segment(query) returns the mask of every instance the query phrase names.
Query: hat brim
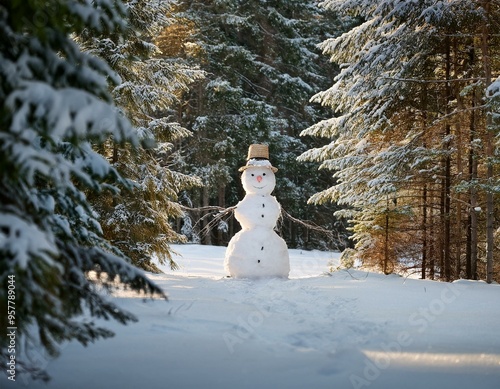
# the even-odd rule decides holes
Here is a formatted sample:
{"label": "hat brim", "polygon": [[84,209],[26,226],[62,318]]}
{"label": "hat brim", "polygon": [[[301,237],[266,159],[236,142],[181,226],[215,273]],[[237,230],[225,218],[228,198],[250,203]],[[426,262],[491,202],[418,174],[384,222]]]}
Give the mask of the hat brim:
{"label": "hat brim", "polygon": [[255,168],[264,168],[271,169],[275,174],[278,170],[278,169],[272,166],[259,166],[251,165],[247,165],[239,168],[238,171],[241,172],[245,171],[246,169],[254,167]]}

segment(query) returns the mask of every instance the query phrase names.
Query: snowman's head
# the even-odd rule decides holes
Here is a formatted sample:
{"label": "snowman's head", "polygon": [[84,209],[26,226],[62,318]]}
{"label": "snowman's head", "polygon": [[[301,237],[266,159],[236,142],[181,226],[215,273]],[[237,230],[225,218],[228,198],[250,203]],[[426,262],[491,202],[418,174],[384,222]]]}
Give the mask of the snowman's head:
{"label": "snowman's head", "polygon": [[261,163],[250,166],[247,165],[246,169],[243,171],[241,179],[245,192],[249,194],[254,194],[269,195],[274,190],[276,182],[274,173],[269,162],[270,161],[258,161],[263,163]]}

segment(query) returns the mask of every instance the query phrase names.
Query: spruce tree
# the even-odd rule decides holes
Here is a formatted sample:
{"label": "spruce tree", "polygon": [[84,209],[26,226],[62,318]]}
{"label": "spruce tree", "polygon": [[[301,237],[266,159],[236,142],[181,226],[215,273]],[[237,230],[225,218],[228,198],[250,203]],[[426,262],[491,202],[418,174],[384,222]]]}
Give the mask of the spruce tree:
{"label": "spruce tree", "polygon": [[87,53],[83,53],[70,37],[87,29],[95,34],[119,34],[125,10],[118,2],[103,0],[91,2],[46,0],[25,2],[19,0],[0,4],[0,172],[0,301],[14,313],[9,316],[2,312],[1,359],[6,362],[11,354],[7,350],[6,326],[16,328],[16,372],[29,371],[35,376],[43,376],[43,372],[29,356],[34,349],[42,349],[52,356],[57,355],[61,342],[75,339],[85,345],[97,339],[112,336],[112,332],[95,324],[93,318],[114,319],[124,324],[136,318],[110,301],[101,291],[122,285],[135,291],[164,296],[163,292],[102,236],[101,220],[88,201],[86,193],[117,192],[117,185],[128,185],[115,168],[93,150],[92,145],[101,143],[112,137],[115,142],[139,145],[135,130],[113,105],[107,81],[118,82],[118,78],[104,62]]}
{"label": "spruce tree", "polygon": [[133,263],[147,270],[158,272],[154,257],[161,264],[168,262],[173,270],[177,266],[171,255],[170,243],[185,241],[185,237],[175,231],[171,224],[176,217],[182,217],[183,212],[178,203],[178,193],[199,184],[197,178],[179,172],[175,168],[182,156],[176,145],[182,139],[192,134],[180,124],[177,109],[190,84],[204,77],[203,73],[179,58],[166,58],[155,43],[159,34],[170,22],[167,15],[170,11],[170,2],[142,1],[124,1],[128,13],[126,39],[118,35],[108,36],[104,39],[92,35],[90,30],[84,31],[79,40],[84,49],[104,59],[121,78],[121,83],[111,90],[116,103],[137,129],[138,137],[155,143],[150,148],[121,148],[114,144],[107,143],[99,148],[99,152],[121,171],[123,175],[134,183],[132,190],[123,190],[118,195],[93,197],[92,203],[106,221],[103,225],[104,235],[132,259]]}

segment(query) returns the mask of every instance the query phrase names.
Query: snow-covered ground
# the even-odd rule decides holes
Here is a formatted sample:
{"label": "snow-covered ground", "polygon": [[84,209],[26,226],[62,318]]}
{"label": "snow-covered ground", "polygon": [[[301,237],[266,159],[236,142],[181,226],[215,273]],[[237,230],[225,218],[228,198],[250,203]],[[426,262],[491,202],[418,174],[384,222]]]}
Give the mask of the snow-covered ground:
{"label": "snow-covered ground", "polygon": [[2,388],[14,387],[76,389],[199,388],[317,389],[380,388],[386,389],[435,388],[500,388],[500,286],[468,281],[458,281],[450,284],[356,271],[339,271],[328,275],[328,262],[338,260],[338,253],[290,250],[291,266],[290,279],[239,280],[224,278],[223,269],[224,248],[193,245],[174,246],[182,256],[176,259],[183,269],[175,272],[165,269],[166,274],[150,275],[169,294],[169,301],[145,301],[124,291],[115,296],[119,304],[136,314],[140,322],[124,326],[111,322],[103,323],[117,333],[114,338],[97,342],[86,348],[75,342],[64,346],[60,358],[50,361],[38,356],[53,379],[48,385],[19,379],[14,383],[1,384]]}

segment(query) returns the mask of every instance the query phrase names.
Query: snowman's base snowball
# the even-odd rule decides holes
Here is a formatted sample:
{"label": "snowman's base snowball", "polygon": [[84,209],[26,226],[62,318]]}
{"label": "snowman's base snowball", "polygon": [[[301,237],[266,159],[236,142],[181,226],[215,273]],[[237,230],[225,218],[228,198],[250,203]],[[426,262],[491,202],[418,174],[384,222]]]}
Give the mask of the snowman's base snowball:
{"label": "snowman's base snowball", "polygon": [[258,227],[238,232],[231,240],[227,248],[225,258],[225,272],[232,277],[237,278],[245,278],[288,277],[290,270],[289,258],[287,246],[284,240],[280,237],[271,229]]}

